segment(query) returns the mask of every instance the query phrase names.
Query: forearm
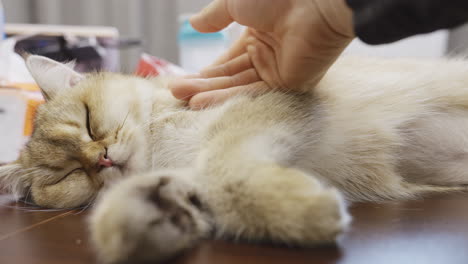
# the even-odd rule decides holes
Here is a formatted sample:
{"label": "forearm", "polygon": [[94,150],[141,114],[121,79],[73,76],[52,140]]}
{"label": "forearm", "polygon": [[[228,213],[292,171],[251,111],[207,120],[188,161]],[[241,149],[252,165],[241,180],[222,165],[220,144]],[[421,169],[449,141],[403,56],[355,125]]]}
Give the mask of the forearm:
{"label": "forearm", "polygon": [[452,28],[462,24],[468,20],[468,0],[346,0],[353,11],[353,15],[355,34],[363,41],[370,44],[380,44],[392,42],[414,35],[418,34],[431,32],[440,29]]}

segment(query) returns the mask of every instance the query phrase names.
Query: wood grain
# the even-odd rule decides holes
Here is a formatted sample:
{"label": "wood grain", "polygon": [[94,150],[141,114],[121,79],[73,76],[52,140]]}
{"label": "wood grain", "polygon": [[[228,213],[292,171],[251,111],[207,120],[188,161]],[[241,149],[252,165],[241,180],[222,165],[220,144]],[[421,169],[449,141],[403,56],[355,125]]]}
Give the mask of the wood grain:
{"label": "wood grain", "polygon": [[[212,263],[235,264],[287,263],[298,264],[306,263],[335,264],[354,264],[369,263],[390,264],[397,263],[426,264],[439,263],[464,264],[468,263],[468,194],[458,194],[428,198],[423,200],[377,204],[363,203],[354,205],[351,210],[354,219],[351,228],[340,240],[338,245],[311,249],[295,249],[275,246],[217,241],[206,241],[196,248],[169,262],[175,264],[208,264]],[[86,222],[87,212],[72,211],[46,212],[25,211],[22,204],[16,203],[3,194],[0,198],[0,257],[0,263],[50,264],[61,263],[81,264],[97,263],[88,241]]]}

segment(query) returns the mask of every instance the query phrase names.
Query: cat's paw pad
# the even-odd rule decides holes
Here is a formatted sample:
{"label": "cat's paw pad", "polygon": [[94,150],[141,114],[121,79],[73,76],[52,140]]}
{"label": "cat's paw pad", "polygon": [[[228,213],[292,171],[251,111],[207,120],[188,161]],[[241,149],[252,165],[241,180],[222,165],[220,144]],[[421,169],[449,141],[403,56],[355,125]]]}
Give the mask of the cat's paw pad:
{"label": "cat's paw pad", "polygon": [[163,261],[192,246],[201,238],[209,232],[208,211],[195,187],[174,172],[164,172],[132,177],[117,184],[104,194],[97,205],[91,217],[91,226],[92,238],[100,258],[105,262],[110,263],[134,262],[147,260],[156,261]]}

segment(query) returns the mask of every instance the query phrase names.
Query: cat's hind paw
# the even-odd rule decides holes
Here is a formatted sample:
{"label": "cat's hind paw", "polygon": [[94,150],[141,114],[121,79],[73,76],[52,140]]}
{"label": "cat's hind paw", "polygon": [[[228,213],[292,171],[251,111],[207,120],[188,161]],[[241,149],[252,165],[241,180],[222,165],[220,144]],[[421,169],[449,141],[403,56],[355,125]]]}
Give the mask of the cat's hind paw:
{"label": "cat's hind paw", "polygon": [[216,229],[218,236],[225,236],[243,239],[250,241],[269,241],[280,244],[303,247],[314,247],[318,245],[335,243],[340,235],[348,228],[351,219],[346,209],[345,201],[340,193],[336,189],[326,186],[312,176],[295,169],[285,168],[274,165],[258,166],[253,172],[251,177],[234,186],[226,186],[225,190],[229,190],[223,195],[229,198],[222,203],[212,207],[218,211],[213,214],[217,217],[215,222],[224,224]]}
{"label": "cat's hind paw", "polygon": [[172,257],[179,253],[183,250],[193,246],[210,231],[210,224],[208,220],[208,213],[195,186],[178,175],[177,171],[151,173],[141,176],[134,176],[118,183],[102,196],[92,214],[90,220],[92,240],[99,256],[100,260],[106,263],[136,263],[142,261],[151,261],[160,262]]}

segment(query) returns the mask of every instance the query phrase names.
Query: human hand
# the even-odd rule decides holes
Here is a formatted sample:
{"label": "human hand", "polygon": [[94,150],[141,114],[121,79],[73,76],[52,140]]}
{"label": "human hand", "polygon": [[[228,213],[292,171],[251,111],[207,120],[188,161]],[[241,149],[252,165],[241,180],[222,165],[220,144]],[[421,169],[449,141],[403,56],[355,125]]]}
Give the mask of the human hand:
{"label": "human hand", "polygon": [[279,89],[303,92],[314,87],[353,38],[352,15],[344,0],[215,0],[198,14],[191,18],[191,22],[194,28],[202,32],[213,32],[221,30],[234,21],[248,27],[241,38],[222,56],[212,65],[203,70],[194,78],[179,79],[170,84],[170,88],[175,97],[189,101],[190,108],[200,109],[209,105],[218,104],[239,93],[261,93],[265,91],[265,84],[271,89]]}

